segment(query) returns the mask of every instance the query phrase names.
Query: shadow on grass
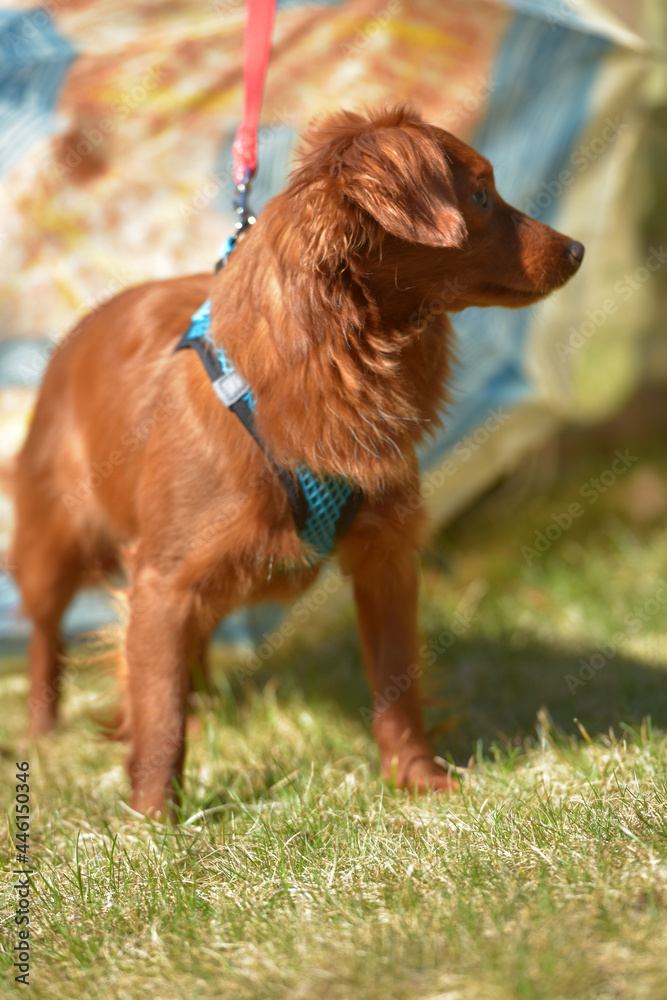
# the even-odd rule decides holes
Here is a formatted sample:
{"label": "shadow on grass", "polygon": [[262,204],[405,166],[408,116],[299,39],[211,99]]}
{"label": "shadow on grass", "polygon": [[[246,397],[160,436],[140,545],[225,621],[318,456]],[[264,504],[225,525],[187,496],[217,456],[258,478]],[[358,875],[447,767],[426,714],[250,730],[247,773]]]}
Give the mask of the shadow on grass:
{"label": "shadow on grass", "polygon": [[[545,708],[554,726],[563,733],[580,736],[577,718],[592,737],[613,727],[619,736],[621,722],[633,726],[649,715],[657,728],[667,726],[667,670],[617,653],[605,659],[597,648],[560,648],[517,634],[495,638],[466,636],[460,639],[433,666],[425,668],[422,683],[426,722],[436,753],[452,755],[457,764],[464,764],[480,744],[486,750],[492,742],[522,746],[526,737],[534,737],[538,711]],[[258,691],[277,683],[277,699],[285,705],[297,694],[314,708],[333,707],[334,713],[369,730],[367,719],[371,702],[361,662],[356,628],[349,624],[316,641],[292,640],[246,680],[236,680],[228,658],[225,673],[220,669],[221,651],[213,646],[212,662],[215,686],[219,689],[218,710],[227,723],[234,723]],[[25,643],[0,642],[0,677],[5,678],[25,673]],[[81,674],[81,685],[96,686],[95,675]]]}
{"label": "shadow on grass", "polygon": [[[460,639],[435,665],[425,668],[422,684],[426,721],[436,752],[452,754],[459,765],[465,763],[480,741],[485,749],[494,741],[521,746],[526,736],[535,736],[536,714],[545,707],[554,726],[566,734],[581,735],[575,717],[592,737],[613,727],[619,736],[621,723],[635,725],[648,716],[661,729],[667,722],[667,670],[617,653],[605,658],[597,648],[560,648],[518,635],[513,637]],[[238,682],[227,673],[232,701],[242,709],[250,694],[278,678],[278,699],[284,703],[297,690],[308,704],[332,704],[337,712],[364,726],[371,702],[363,671],[355,629],[349,627],[316,643],[296,643],[277,653],[247,681]]]}

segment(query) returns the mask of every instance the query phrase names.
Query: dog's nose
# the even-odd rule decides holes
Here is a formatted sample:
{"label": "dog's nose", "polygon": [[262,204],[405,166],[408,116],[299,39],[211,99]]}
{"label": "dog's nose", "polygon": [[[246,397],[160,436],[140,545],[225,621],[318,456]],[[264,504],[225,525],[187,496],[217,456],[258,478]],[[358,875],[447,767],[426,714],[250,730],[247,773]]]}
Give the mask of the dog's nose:
{"label": "dog's nose", "polygon": [[566,254],[578,266],[580,265],[583,259],[585,250],[583,244],[577,241],[573,241],[567,249]]}

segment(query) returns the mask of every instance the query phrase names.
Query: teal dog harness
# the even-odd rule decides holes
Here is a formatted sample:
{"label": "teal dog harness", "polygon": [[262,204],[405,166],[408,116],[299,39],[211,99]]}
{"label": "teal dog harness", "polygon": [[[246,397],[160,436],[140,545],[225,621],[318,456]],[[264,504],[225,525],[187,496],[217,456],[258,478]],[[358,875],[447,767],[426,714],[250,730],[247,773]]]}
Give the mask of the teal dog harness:
{"label": "teal dog harness", "polygon": [[[280,478],[288,495],[297,531],[304,545],[304,554],[308,563],[315,564],[327,558],[333,551],[337,542],[349,528],[362,500],[362,493],[354,484],[345,479],[329,475],[317,476],[302,464],[293,472],[278,465],[267,455]],[[211,303],[209,299],[193,314],[190,326],[175,349],[193,348],[198,353],[216,394],[222,403],[238,417],[266,455],[266,450],[255,428],[254,416],[255,400],[250,386],[236,370],[222,347],[214,341],[210,331]]]}

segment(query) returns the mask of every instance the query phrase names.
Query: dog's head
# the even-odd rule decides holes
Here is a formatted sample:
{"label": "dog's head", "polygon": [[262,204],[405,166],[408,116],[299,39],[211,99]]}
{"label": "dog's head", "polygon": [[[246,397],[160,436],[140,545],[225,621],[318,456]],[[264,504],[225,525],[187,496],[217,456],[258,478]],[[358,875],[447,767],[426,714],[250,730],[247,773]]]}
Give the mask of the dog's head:
{"label": "dog's head", "polygon": [[411,109],[399,108],[368,116],[342,112],[316,125],[306,137],[301,162],[284,191],[271,201],[217,280],[213,309],[226,319],[219,333],[257,395],[257,431],[281,465],[298,465],[351,478],[367,492],[409,480],[414,473],[413,443],[438,426],[451,362],[452,345],[446,313],[474,305],[526,306],[561,285],[577,270],[584,249],[580,245],[505,205],[495,189],[491,166],[484,158],[443,130],[426,124]]}
{"label": "dog's head", "polygon": [[367,272],[370,284],[376,284],[381,301],[387,294],[396,310],[395,288],[415,289],[414,299],[437,290],[442,281],[441,299],[448,312],[475,305],[498,305],[519,307],[533,303],[565,283],[577,271],[583,256],[583,246],[506,204],[496,190],[491,163],[447,131],[425,123],[412,109],[401,107],[367,117],[343,111],[314,126],[306,138],[299,169],[294,173],[286,193],[305,240],[302,267],[327,275],[345,270],[353,260]]}

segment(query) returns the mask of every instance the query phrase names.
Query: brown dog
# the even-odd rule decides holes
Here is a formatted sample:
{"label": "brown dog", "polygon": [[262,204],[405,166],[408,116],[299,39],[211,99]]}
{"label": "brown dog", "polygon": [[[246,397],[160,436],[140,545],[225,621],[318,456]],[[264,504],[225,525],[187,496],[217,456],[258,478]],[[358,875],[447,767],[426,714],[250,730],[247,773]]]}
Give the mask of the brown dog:
{"label": "brown dog", "polygon": [[[83,319],[50,362],[16,474],[17,523],[12,556],[26,611],[35,623],[30,649],[30,716],[33,735],[54,726],[61,656],[59,619],[90,569],[107,570],[131,551],[131,616],[126,641],[130,709],[132,806],[139,811],[163,812],[182,773],[188,669],[218,620],[240,603],[292,598],[314,581],[317,570],[306,561],[283,483],[271,462],[291,471],[301,465],[353,481],[363,492],[363,502],[336,552],[343,570],[353,580],[365,666],[373,695],[381,695],[397,676],[407,679],[402,694],[374,716],[384,775],[394,772],[401,787],[447,790],[457,785],[435,762],[423,731],[417,679],[416,558],[424,527],[423,515],[398,516],[418,484],[415,444],[440,421],[452,345],[451,327],[443,312],[484,305],[525,306],[541,299],[577,272],[584,247],[509,207],[496,192],[491,165],[464,143],[403,107],[369,117],[342,112],[314,128],[286,190],[272,200],[217,276],[200,275],[147,284],[127,290]],[[255,393],[255,425],[265,452],[216,395],[195,351],[173,352],[194,311],[211,296],[213,334]],[[422,305],[435,299],[444,307],[424,314]]]}

